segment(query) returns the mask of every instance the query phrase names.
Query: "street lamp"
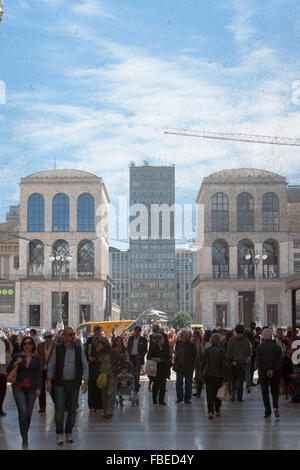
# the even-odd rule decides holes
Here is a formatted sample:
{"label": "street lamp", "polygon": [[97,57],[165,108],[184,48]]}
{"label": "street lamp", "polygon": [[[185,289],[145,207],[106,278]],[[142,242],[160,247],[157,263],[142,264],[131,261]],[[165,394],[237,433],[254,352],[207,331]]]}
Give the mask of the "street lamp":
{"label": "street lamp", "polygon": [[262,326],[260,317],[259,306],[259,270],[258,268],[261,262],[261,261],[265,261],[268,257],[266,250],[265,251],[264,247],[262,251],[256,250],[255,251],[250,248],[249,248],[246,253],[245,258],[248,262],[251,258],[253,262],[255,267],[256,288],[255,297],[255,306],[256,320],[257,326]]}
{"label": "street lamp", "polygon": [[58,321],[56,327],[57,331],[64,328],[63,317],[62,319],[63,314],[64,304],[62,304],[62,269],[65,264],[69,263],[72,259],[72,257],[69,252],[64,249],[63,251],[59,250],[54,250],[54,254],[49,257],[50,262],[56,262],[57,268],[58,266],[59,278],[59,299],[58,310],[59,308]]}

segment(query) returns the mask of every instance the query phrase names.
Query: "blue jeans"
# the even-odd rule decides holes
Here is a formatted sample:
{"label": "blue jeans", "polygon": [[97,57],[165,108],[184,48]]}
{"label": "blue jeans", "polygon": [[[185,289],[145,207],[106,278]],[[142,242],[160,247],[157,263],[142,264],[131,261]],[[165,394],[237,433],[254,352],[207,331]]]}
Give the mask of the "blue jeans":
{"label": "blue jeans", "polygon": [[[182,367],[176,371],[176,388],[177,400],[181,401],[184,399],[185,403],[187,401],[191,401],[192,395],[192,379],[193,375],[186,375],[185,376],[184,371]],[[183,391],[183,380],[185,380],[185,390],[183,394]]]}
{"label": "blue jeans", "polygon": [[78,399],[80,386],[75,383],[68,383],[64,382],[63,385],[55,385],[55,398],[56,396],[55,410],[56,434],[64,434],[64,416],[65,406],[69,407],[68,408],[68,413],[65,428],[65,434],[71,434],[75,424],[76,416],[76,411],[78,403]]}
{"label": "blue jeans", "polygon": [[36,399],[36,389],[24,387],[14,387],[13,385],[12,389],[14,398],[18,409],[19,425],[20,432],[22,439],[22,444],[28,444],[28,433],[30,425],[33,407]]}
{"label": "blue jeans", "polygon": [[142,360],[140,357],[131,355],[130,358],[130,360],[133,366],[133,374],[135,382],[135,392],[138,393],[139,391],[140,385],[139,387],[140,374],[142,362]]}

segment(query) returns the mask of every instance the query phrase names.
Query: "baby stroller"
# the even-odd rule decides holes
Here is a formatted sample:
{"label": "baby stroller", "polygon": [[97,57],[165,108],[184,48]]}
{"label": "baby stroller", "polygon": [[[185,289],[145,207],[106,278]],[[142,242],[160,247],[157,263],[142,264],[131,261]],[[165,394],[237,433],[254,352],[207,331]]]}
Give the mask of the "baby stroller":
{"label": "baby stroller", "polygon": [[118,376],[118,380],[116,400],[116,406],[120,406],[120,407],[124,406],[124,396],[127,396],[131,402],[133,406],[139,404],[139,401],[135,392],[134,386],[133,367],[131,361],[126,361],[122,367],[122,369]]}

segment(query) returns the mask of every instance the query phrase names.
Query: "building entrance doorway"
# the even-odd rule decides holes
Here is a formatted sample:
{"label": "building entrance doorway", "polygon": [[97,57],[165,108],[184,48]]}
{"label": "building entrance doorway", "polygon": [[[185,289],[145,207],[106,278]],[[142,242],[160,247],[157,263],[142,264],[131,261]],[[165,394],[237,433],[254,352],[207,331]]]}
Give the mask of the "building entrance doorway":
{"label": "building entrance doorway", "polygon": [[254,313],[255,309],[255,292],[251,291],[242,291],[238,293],[238,304],[239,322],[245,326],[245,328],[249,327],[250,323],[255,320],[254,319],[255,315]]}

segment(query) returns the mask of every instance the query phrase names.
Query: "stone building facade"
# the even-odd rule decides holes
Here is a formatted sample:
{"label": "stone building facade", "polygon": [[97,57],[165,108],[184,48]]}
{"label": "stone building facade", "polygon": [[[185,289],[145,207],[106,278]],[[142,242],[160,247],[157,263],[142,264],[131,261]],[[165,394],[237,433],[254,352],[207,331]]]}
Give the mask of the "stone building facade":
{"label": "stone building facade", "polygon": [[[112,282],[109,276],[108,227],[104,217],[110,200],[102,178],[90,173],[79,170],[60,169],[39,172],[21,179],[20,188],[20,217],[18,225],[18,246],[19,266],[16,274],[11,271],[9,277],[16,282],[15,312],[8,314],[0,313],[1,324],[9,326],[25,325],[48,328],[55,327],[58,317],[60,284],[64,307],[63,322],[76,327],[82,321],[107,320],[112,310],[111,290]],[[57,256],[59,254],[70,255],[69,259],[64,258],[64,263],[60,266]],[[55,256],[54,261],[49,258]]]}
{"label": "stone building facade", "polygon": [[[292,189],[287,186],[286,178],[268,171],[251,169],[233,169],[220,171],[204,178],[196,200],[198,214],[196,246],[198,250],[198,273],[193,283],[196,293],[196,320],[205,325],[233,326],[240,321],[248,326],[251,321],[259,319],[262,324],[291,324],[291,304],[290,293],[286,288],[286,279],[296,270],[295,257],[300,251],[300,230],[299,223],[300,197],[299,188],[293,188],[293,196],[291,196]],[[266,256],[266,260],[261,260],[258,265],[258,289],[256,285],[256,272],[253,261],[253,256],[247,261],[246,254],[255,253]]]}

